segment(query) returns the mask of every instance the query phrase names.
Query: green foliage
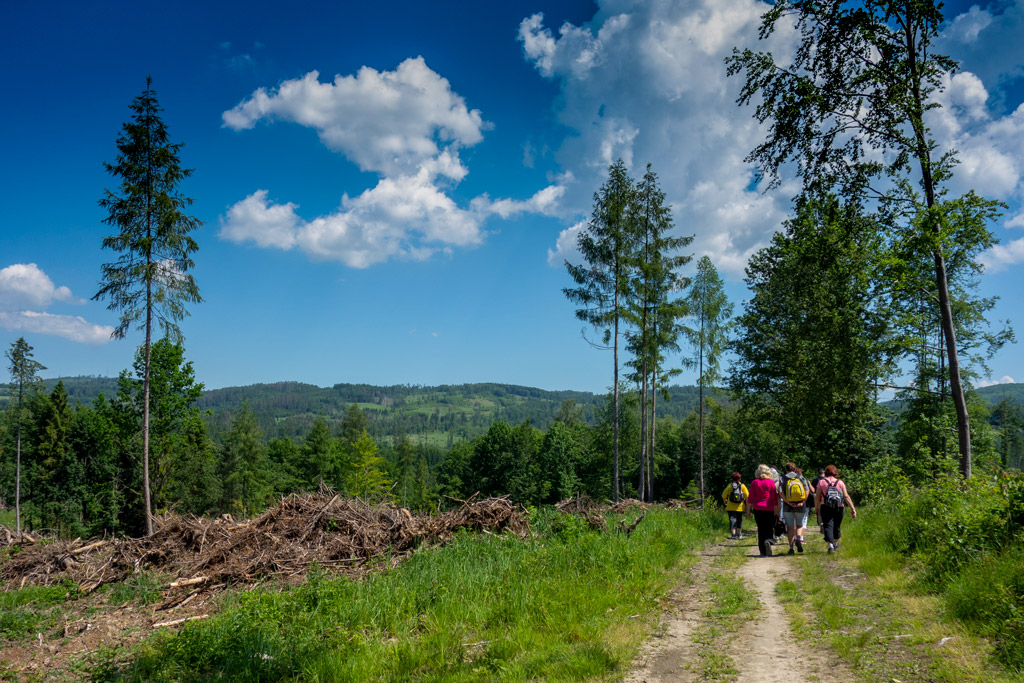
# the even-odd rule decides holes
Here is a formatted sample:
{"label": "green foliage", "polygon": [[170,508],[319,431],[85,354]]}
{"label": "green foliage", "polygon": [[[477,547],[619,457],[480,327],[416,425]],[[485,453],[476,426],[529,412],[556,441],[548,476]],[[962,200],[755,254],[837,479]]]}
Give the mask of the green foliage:
{"label": "green foliage", "polygon": [[243,516],[262,511],[269,499],[272,479],[263,439],[248,404],[244,404],[241,410],[237,415],[225,441],[221,463],[221,473],[223,484],[221,509],[240,512]]}
{"label": "green foliage", "polygon": [[159,601],[163,597],[164,583],[157,576],[146,572],[140,572],[123,581],[110,586],[109,597],[110,604],[121,605],[131,603],[137,605],[148,605]]}
{"label": "green foliage", "polygon": [[747,268],[747,282],[753,292],[740,319],[740,332],[733,348],[737,357],[731,380],[732,388],[742,396],[745,410],[777,425],[783,451],[772,458],[791,459],[801,465],[826,461],[853,468],[875,455],[881,423],[875,404],[874,382],[887,374],[892,354],[887,310],[880,302],[877,259],[882,246],[878,225],[854,204],[843,204],[833,197],[818,198],[805,196],[798,201],[796,217],[785,224],[785,232],[774,235],[770,245],[753,256]]}
{"label": "green foliage", "polygon": [[385,461],[378,453],[377,445],[364,429],[361,436],[352,445],[352,467],[347,480],[347,489],[350,495],[375,503],[391,499],[391,483],[388,479],[384,470]]}
{"label": "green foliage", "polygon": [[373,574],[360,581],[314,573],[305,586],[285,591],[253,591],[237,595],[236,602],[208,621],[192,623],[175,635],[150,641],[133,660],[123,665],[107,664],[94,673],[94,680],[198,681],[204,680],[286,681],[448,680],[573,681],[620,675],[632,660],[639,632],[624,640],[621,635],[638,625],[634,615],[653,615],[660,609],[657,600],[675,583],[671,571],[686,551],[706,541],[721,519],[652,509],[633,535],[584,531],[535,534],[529,538],[459,534],[447,548],[417,554],[392,571]]}
{"label": "green foliage", "polygon": [[1018,544],[999,553],[986,555],[964,567],[962,571],[949,579],[944,596],[946,609],[950,615],[974,626],[980,634],[995,639],[997,658],[1006,665],[1019,669],[1024,667],[1024,546]]}
{"label": "green foliage", "polygon": [[1024,475],[1003,473],[964,480],[954,471],[914,487],[891,462],[876,478],[895,483],[884,487],[888,494],[873,504],[871,515],[863,515],[857,533],[879,548],[879,560],[875,569],[881,571],[904,562],[920,568],[919,580],[923,587],[939,593],[950,615],[969,623],[979,632],[995,639],[998,658],[1005,664],[1017,670],[1024,666],[1024,561]]}
{"label": "green foliage", "polygon": [[104,163],[105,170],[120,181],[118,192],[107,190],[98,204],[109,212],[105,223],[119,231],[103,240],[103,247],[121,254],[117,261],[103,266],[102,287],[93,299],[110,298],[109,309],[122,312],[114,335],[122,339],[132,325],[138,323],[147,330],[146,344],[150,344],[149,327],[153,318],[159,321],[168,336],[180,342],[180,331],[177,325],[187,313],[184,304],[201,302],[195,279],[188,271],[194,266],[191,255],[199,248],[189,233],[202,226],[200,221],[183,213],[193,201],[179,193],[178,186],[193,170],[181,168],[178,156],[182,143],[170,143],[168,131],[160,116],[161,109],[148,77],[146,88],[131,104],[132,120],[123,124],[122,132],[117,141],[118,154],[114,163]]}

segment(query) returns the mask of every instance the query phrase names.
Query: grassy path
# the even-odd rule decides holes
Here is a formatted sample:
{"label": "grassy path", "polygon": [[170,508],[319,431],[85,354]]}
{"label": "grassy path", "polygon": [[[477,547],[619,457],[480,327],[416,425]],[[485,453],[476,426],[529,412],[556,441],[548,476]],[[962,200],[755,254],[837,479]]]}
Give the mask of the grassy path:
{"label": "grassy path", "polygon": [[697,554],[698,560],[675,591],[656,634],[644,648],[631,673],[624,679],[628,683],[679,683],[741,681],[745,683],[808,681],[892,683],[917,681],[959,683],[971,681],[1022,683],[1024,673],[1008,671],[994,663],[991,643],[943,616],[938,598],[916,591],[910,571],[897,567],[866,538],[858,534],[854,523],[844,536],[843,548],[837,555],[828,555],[819,534],[810,531],[805,553],[759,558],[753,535],[738,542],[723,539]]}
{"label": "grassy path", "polygon": [[748,536],[740,542],[725,540],[715,543],[699,553],[699,562],[690,572],[686,583],[677,589],[657,635],[645,648],[636,668],[627,679],[627,683],[680,683],[739,680],[760,683],[789,682],[794,680],[847,682],[855,680],[844,664],[829,663],[823,655],[794,635],[784,593],[780,596],[777,587],[798,581],[804,565],[822,551],[809,541],[805,555],[758,558],[754,536]]}

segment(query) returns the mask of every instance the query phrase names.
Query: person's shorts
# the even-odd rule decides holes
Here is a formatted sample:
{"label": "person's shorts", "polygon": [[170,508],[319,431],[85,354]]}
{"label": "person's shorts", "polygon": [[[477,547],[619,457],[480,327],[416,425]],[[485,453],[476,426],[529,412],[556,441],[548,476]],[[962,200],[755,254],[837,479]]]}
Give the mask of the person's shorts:
{"label": "person's shorts", "polygon": [[806,528],[809,512],[809,508],[805,506],[801,508],[787,509],[784,513],[784,519],[787,527]]}
{"label": "person's shorts", "polygon": [[744,512],[739,511],[729,511],[728,514],[731,528],[742,528],[742,521]]}

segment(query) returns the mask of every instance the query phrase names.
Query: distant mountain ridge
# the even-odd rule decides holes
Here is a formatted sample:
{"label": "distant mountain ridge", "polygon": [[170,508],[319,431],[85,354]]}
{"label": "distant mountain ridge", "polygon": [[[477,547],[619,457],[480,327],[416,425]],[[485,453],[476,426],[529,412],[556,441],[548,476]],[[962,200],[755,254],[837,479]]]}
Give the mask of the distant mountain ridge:
{"label": "distant mountain ridge", "polygon": [[[228,429],[233,416],[247,401],[266,437],[304,437],[316,419],[322,417],[335,426],[352,404],[357,404],[367,416],[373,436],[381,438],[402,434],[418,437],[422,442],[445,447],[458,440],[471,438],[486,431],[493,422],[500,420],[515,424],[527,421],[541,429],[549,427],[564,401],[574,400],[586,422],[595,423],[607,395],[581,391],[553,391],[518,385],[487,383],[431,386],[405,385],[384,386],[340,383],[327,388],[291,380],[207,390],[200,399],[197,406],[205,413],[212,437],[217,438]],[[63,381],[72,402],[91,403],[102,393],[109,398],[117,393],[117,378],[81,376],[44,379],[45,389],[50,392],[58,381]],[[658,415],[682,420],[697,407],[698,389],[692,386],[671,386],[672,401],[658,400]],[[1005,399],[1024,405],[1024,384],[1000,384],[976,389],[977,394],[993,405]],[[0,384],[0,405],[8,400],[9,387]],[[723,391],[719,400],[727,400]]]}
{"label": "distant mountain ridge", "polygon": [[[212,389],[205,392],[196,405],[204,412],[212,436],[216,439],[228,429],[233,416],[247,401],[266,437],[304,437],[317,418],[322,417],[334,426],[353,403],[367,415],[372,435],[379,439],[406,433],[424,443],[445,447],[458,440],[468,439],[485,432],[495,421],[502,420],[516,425],[527,421],[541,429],[549,427],[564,401],[574,400],[585,421],[594,423],[607,395],[572,390],[554,391],[525,386],[495,383],[478,383],[441,386],[345,384],[324,387],[291,381]],[[72,402],[91,403],[102,393],[111,398],[117,393],[117,378],[80,376],[44,379],[45,390],[50,392],[59,380],[63,382]],[[674,386],[668,388],[673,400],[665,401],[659,396],[658,415],[682,419],[696,407],[698,394],[697,387]],[[6,385],[0,385],[0,405],[4,402]]]}

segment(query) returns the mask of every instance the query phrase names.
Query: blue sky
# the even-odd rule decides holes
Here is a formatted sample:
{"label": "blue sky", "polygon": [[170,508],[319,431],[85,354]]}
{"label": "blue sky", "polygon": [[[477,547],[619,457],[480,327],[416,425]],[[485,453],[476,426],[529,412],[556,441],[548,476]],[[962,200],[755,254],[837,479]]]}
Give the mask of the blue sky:
{"label": "blue sky", "polygon": [[[116,182],[104,172],[130,103],[151,75],[173,140],[183,142],[182,163],[196,172],[183,186],[200,221],[195,273],[204,300],[181,325],[198,378],[210,388],[290,379],[312,383],[432,384],[494,381],[557,389],[604,391],[610,383],[610,354],[589,348],[560,289],[570,284],[562,266],[610,162],[621,155],[639,177],[649,161],[659,175],[681,234],[694,234],[693,256],[711,255],[738,306],[744,297],[743,266],[789,213],[792,183],[766,195],[749,188],[752,169],[741,160],[762,135],[750,113],[733,104],[739,83],[725,78],[722,61],[734,46],[754,46],[762,4],[748,0],[566,2],[216,3],[179,2],[18,3],[4,9],[0,30],[0,66],[7,95],[0,113],[0,339],[4,347],[24,334],[47,375],[114,375],[129,365],[140,335],[109,341],[117,315],[90,297],[97,291],[101,264],[115,259],[100,243],[109,230],[96,200]],[[986,4],[950,3],[940,47],[963,62],[964,71],[951,78],[932,128],[960,151],[962,161],[953,190],[973,188],[1010,206],[994,230],[1003,245],[986,254],[982,293],[1003,296],[993,318],[1021,320],[1024,249],[1024,52],[1024,0]],[[1022,354],[1010,346],[992,361],[992,382],[1024,379]],[[783,31],[770,46],[783,54],[792,47]]]}

